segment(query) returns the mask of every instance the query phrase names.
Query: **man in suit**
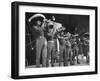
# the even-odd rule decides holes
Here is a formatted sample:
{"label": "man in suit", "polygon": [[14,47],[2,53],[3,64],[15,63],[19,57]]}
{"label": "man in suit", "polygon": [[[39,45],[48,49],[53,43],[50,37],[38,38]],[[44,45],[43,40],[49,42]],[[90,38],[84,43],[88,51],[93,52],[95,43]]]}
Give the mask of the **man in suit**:
{"label": "man in suit", "polygon": [[[78,42],[77,37],[78,36],[74,35],[72,37],[72,46],[73,54],[73,58],[72,58],[74,63],[75,59],[76,56],[76,63],[79,64],[78,58],[79,52]],[[81,49],[81,48],[80,47],[80,49]]]}
{"label": "man in suit", "polygon": [[66,52],[67,56],[66,54],[67,58],[66,56],[67,60],[67,64],[69,60],[71,66],[72,64],[73,66],[73,62],[72,58],[73,54],[71,46],[72,46],[71,43],[71,33],[67,32],[65,36],[67,37],[66,42]]}
{"label": "man in suit", "polygon": [[36,41],[36,67],[40,67],[40,59],[42,53],[42,67],[46,67],[47,51],[47,41],[45,37],[44,36],[45,27],[44,24],[43,19],[44,21],[44,15],[40,14],[36,14],[32,16],[29,20],[31,23],[31,30],[32,34],[34,37]]}
{"label": "man in suit", "polygon": [[49,67],[50,66],[50,62],[51,60],[51,65],[53,67],[55,62],[56,56],[55,54],[56,52],[55,37],[54,26],[54,22],[52,21],[48,21],[47,28],[47,30],[45,34],[47,41],[47,67]]}
{"label": "man in suit", "polygon": [[[59,57],[60,55],[59,60],[59,66],[63,65],[62,64],[62,61],[64,66],[68,66],[68,58],[71,54],[71,45],[69,41],[69,36],[70,38],[69,33],[66,33],[65,35],[64,31],[61,31],[58,35],[58,37],[60,45],[60,53]],[[72,60],[71,59],[71,61],[72,61]]]}

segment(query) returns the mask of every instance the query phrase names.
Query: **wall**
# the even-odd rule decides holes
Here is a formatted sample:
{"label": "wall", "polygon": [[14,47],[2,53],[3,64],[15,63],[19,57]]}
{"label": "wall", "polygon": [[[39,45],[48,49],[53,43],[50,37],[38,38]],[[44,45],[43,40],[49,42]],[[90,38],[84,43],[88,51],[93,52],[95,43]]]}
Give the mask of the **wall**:
{"label": "wall", "polygon": [[[11,2],[15,0],[1,0],[0,3],[0,39],[1,37],[0,42],[0,81],[12,81],[14,80],[10,78],[11,60]],[[94,6],[98,6],[98,14],[100,14],[100,4],[100,0],[20,0],[23,1],[37,2],[50,3],[66,4],[77,5],[81,5]],[[46,80],[50,81],[52,80],[53,81],[59,81],[57,80],[62,81],[81,81],[79,80],[84,81],[99,81],[100,79],[100,74],[96,75],[92,75],[76,76],[60,77],[47,78],[35,79],[26,79],[26,81],[32,81],[34,80],[41,81],[39,80],[44,81],[48,81]],[[100,15],[98,17],[98,23],[100,20]],[[100,57],[99,52],[100,54],[100,51],[98,51],[99,53],[98,52],[98,57]],[[100,27],[100,23],[98,26],[98,30],[100,30],[99,25]],[[99,36],[98,41],[100,41],[100,37]],[[100,68],[100,64],[99,63],[98,68]],[[97,44],[100,45],[100,42]],[[97,47],[100,48],[100,46]],[[99,62],[100,60],[100,59],[98,60]],[[98,32],[99,33],[100,35],[100,32]]]}

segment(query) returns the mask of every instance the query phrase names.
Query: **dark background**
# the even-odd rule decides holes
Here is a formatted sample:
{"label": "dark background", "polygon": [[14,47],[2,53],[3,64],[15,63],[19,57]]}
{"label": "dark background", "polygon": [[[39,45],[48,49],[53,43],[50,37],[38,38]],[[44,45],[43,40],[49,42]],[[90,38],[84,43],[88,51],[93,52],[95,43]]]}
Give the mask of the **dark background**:
{"label": "dark background", "polygon": [[[51,19],[52,17],[53,16],[54,16],[56,20],[54,21],[61,23],[62,23],[63,26],[66,27],[66,31],[69,32],[73,34],[78,33],[80,35],[85,32],[89,32],[89,15],[78,15],[64,14],[53,14],[49,13],[51,14],[47,13],[43,13],[41,14],[45,15],[47,19]],[[26,20],[25,18],[26,25],[24,26],[26,26],[25,39],[26,45],[25,43],[26,47],[25,49],[26,53],[25,51],[26,55],[26,59],[25,57],[26,61],[25,59],[26,63],[25,62],[26,66],[33,65],[35,64],[35,53],[36,55],[35,50],[35,42],[34,38],[31,33],[30,30],[30,25],[29,27],[30,23],[28,21],[29,18],[35,14],[37,13],[32,13],[26,12],[25,16]],[[32,48],[33,46],[34,50],[32,50]]]}

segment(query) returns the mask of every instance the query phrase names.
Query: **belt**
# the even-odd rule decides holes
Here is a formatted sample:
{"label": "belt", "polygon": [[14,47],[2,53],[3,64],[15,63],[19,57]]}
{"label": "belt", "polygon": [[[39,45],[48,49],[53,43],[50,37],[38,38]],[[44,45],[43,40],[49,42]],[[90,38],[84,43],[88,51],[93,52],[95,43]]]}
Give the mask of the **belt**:
{"label": "belt", "polygon": [[40,36],[37,38],[43,38],[45,36]]}
{"label": "belt", "polygon": [[47,42],[54,43],[54,40],[52,40],[50,41]]}

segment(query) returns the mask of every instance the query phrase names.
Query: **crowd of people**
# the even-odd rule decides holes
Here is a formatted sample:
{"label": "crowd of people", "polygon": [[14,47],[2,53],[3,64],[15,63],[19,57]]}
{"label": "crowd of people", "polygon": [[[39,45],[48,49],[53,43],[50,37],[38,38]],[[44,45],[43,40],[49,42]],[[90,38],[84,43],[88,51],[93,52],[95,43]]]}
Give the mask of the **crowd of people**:
{"label": "crowd of people", "polygon": [[[28,21],[29,21],[32,35],[34,36],[36,43],[35,42],[36,52],[36,67],[52,67],[56,66],[56,62],[59,66],[64,66],[80,64],[89,64],[89,36],[85,37],[84,36],[79,37],[79,34],[73,34],[69,33],[71,32],[65,31],[66,27],[63,27],[62,24],[55,21],[55,17],[53,15],[51,19],[46,19],[46,17],[42,14],[35,14],[31,17],[30,17]],[[40,58],[42,55],[42,64],[40,64]]]}

